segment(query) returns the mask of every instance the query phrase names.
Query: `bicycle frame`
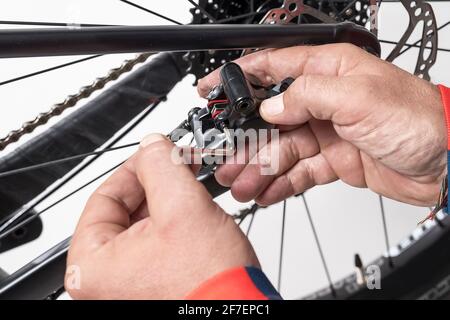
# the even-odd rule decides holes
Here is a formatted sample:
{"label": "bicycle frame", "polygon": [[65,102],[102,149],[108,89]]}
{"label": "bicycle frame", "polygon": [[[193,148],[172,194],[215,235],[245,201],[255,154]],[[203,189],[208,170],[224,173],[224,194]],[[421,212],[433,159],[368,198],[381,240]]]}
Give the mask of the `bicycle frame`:
{"label": "bicycle frame", "polygon": [[275,48],[286,47],[303,44],[318,44],[347,42],[364,48],[374,54],[380,55],[381,48],[376,36],[364,28],[348,22],[334,24],[274,25],[206,25],[161,26],[129,27],[100,27],[73,29],[50,29],[8,30],[0,32],[0,58],[96,54],[143,52],[225,50],[249,48]]}

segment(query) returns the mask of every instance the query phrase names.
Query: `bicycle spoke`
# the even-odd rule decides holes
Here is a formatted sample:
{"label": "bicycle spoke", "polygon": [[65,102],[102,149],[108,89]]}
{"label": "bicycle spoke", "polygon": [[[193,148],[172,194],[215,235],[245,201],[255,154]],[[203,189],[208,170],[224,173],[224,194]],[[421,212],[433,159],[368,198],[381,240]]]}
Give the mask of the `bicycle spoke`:
{"label": "bicycle spoke", "polygon": [[183,24],[179,22],[168,17],[158,13],[152,10],[146,8],[130,1],[126,0],[118,0],[124,3],[139,9],[146,12],[150,13],[153,15],[178,25],[182,25]]}
{"label": "bicycle spoke", "polygon": [[392,258],[390,254],[390,247],[389,236],[387,228],[387,223],[386,218],[384,205],[383,196],[379,195],[380,211],[382,219],[384,236],[385,243],[390,267],[391,267],[395,266],[393,264]]}
{"label": "bicycle spoke", "polygon": [[341,17],[344,13],[345,15],[345,12],[355,4],[358,0],[353,0],[353,1],[349,3],[346,7],[337,14],[338,17]]}
{"label": "bicycle spoke", "polygon": [[250,18],[255,16],[258,15],[267,13],[270,10],[265,10],[261,11],[253,12],[249,13],[226,18],[219,20],[217,20],[216,23],[219,24],[230,22],[241,19],[246,18]]}
{"label": "bicycle spoke", "polygon": [[250,11],[253,12],[255,7],[255,0],[249,0],[248,2],[250,7]]}
{"label": "bicycle spoke", "polygon": [[216,19],[212,16],[202,7],[192,0],[186,0],[191,4],[197,9],[201,12],[209,19],[211,23],[216,23]]}
{"label": "bicycle spoke", "polygon": [[238,223],[238,226],[242,226],[241,225],[248,216],[251,215],[253,216],[260,208],[258,204],[254,203],[250,208],[248,208],[240,210],[238,214],[234,215],[234,218],[235,220],[240,219]]}
{"label": "bicycle spoke", "polygon": [[95,55],[80,59],[76,60],[66,63],[52,67],[35,72],[21,76],[1,82],[0,81],[0,86],[2,86],[11,83],[29,78],[35,76],[50,72],[59,69],[73,65],[90,60],[103,56],[104,55],[98,54],[100,55]]}
{"label": "bicycle spoke", "polygon": [[38,164],[17,169],[3,172],[0,172],[0,179],[6,177],[31,171],[44,168],[46,167],[53,166],[68,162],[86,158],[90,156],[101,155],[106,153],[123,149],[128,148],[139,145],[139,141],[135,143],[133,143],[111,148],[107,148],[99,151],[90,152],[90,153],[81,154],[69,157],[50,161]]}
{"label": "bicycle spoke", "polygon": [[277,289],[279,293],[281,289],[282,276],[283,258],[284,245],[285,231],[286,209],[287,202],[285,199],[283,202],[282,227],[281,238],[280,249],[279,260],[278,279],[278,284]]}
{"label": "bicycle spoke", "polygon": [[[334,3],[334,0],[332,0],[328,2],[333,14],[335,14],[336,17],[339,13]],[[352,0],[356,2],[358,0]]]}
{"label": "bicycle spoke", "polygon": [[263,8],[271,2],[273,0],[267,0],[261,4],[256,11],[258,11],[262,8]]}
{"label": "bicycle spoke", "polygon": [[[450,20],[439,27],[437,29],[438,32],[445,28],[449,25],[450,25]],[[408,50],[412,48],[412,46],[406,46],[408,47],[401,51],[397,57],[397,58],[401,55],[408,51]],[[413,47],[415,45],[417,45],[422,42],[422,39],[420,39],[413,43]],[[438,50],[440,49],[439,47]]]}
{"label": "bicycle spoke", "polygon": [[[398,43],[398,42],[386,40],[380,40],[382,39],[378,40],[383,43],[397,45]],[[408,50],[413,47],[416,48],[420,48],[421,46],[417,44],[405,44],[405,46],[409,48]],[[446,52],[450,52],[450,49],[444,48],[439,48],[438,46],[437,50],[440,51]],[[424,48],[428,49],[432,49],[432,47],[427,46]],[[420,43],[422,41],[420,40],[416,43]],[[402,54],[401,52],[400,54]]]}
{"label": "bicycle spoke", "polygon": [[330,274],[328,266],[321,246],[315,226],[312,217],[311,213],[304,194],[301,195],[305,208],[311,228],[314,236],[317,248],[319,252],[322,263],[332,295],[333,295],[334,298],[336,296],[336,292],[333,285]]}
{"label": "bicycle spoke", "polygon": [[113,26],[117,26],[119,25],[98,24],[92,24],[76,23],[72,23],[66,22],[68,23],[56,22],[50,22],[28,21],[14,21],[0,20],[0,25],[16,25],[35,26],[39,26],[60,27],[76,26],[85,27],[104,27]]}
{"label": "bicycle spoke", "polygon": [[242,218],[241,219],[238,223],[237,225],[240,227],[247,217],[249,215],[247,215]]}
{"label": "bicycle spoke", "polygon": [[251,218],[246,232],[246,236],[249,237],[251,229],[252,229],[253,224],[256,214],[257,213],[253,213],[251,216]]}

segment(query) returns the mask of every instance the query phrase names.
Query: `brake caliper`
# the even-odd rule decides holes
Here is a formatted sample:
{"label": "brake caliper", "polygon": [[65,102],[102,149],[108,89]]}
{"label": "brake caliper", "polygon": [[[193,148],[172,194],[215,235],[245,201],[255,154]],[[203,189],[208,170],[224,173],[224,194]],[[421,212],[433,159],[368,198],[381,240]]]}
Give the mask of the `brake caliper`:
{"label": "brake caliper", "polygon": [[294,80],[290,77],[277,85],[266,88],[252,86],[247,80],[241,68],[235,63],[230,62],[223,66],[220,73],[221,83],[210,92],[207,98],[208,102],[205,108],[195,108],[190,111],[186,120],[168,135],[173,142],[177,142],[189,132],[193,133],[195,145],[192,149],[201,154],[205,166],[212,165],[211,157],[225,157],[233,155],[236,151],[235,140],[248,129],[258,130],[263,129],[272,129],[273,125],[267,123],[259,116],[259,106],[263,100],[277,95],[285,91]]}

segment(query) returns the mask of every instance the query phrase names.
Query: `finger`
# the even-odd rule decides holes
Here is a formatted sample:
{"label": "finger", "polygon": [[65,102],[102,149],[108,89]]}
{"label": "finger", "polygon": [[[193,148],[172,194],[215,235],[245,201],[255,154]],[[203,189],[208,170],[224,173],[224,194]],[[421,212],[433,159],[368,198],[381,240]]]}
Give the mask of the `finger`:
{"label": "finger", "polygon": [[254,199],[260,194],[279,176],[287,171],[302,159],[311,157],[317,154],[320,150],[317,141],[308,126],[304,126],[295,130],[284,133],[280,135],[279,139],[272,140],[269,144],[260,150],[259,152],[237,177],[231,187],[231,191],[235,199],[242,202],[247,202]]}
{"label": "finger", "polygon": [[[219,166],[215,173],[216,181],[223,186],[227,187],[231,187],[232,184],[249,162],[257,153],[262,148],[268,143],[270,139],[258,139],[258,142],[250,141],[245,147],[241,147],[237,142],[237,149],[236,154],[229,158],[227,160],[223,165]],[[277,128],[280,133],[292,131],[300,127],[296,125],[294,126],[278,126]]]}
{"label": "finger", "polygon": [[264,192],[259,195],[255,200],[260,206],[268,206],[284,200],[290,197],[301,193],[315,186],[329,183],[337,180],[337,176],[321,153],[317,155],[300,161],[292,168],[282,175],[276,178]]}
{"label": "finger", "polygon": [[[275,50],[271,49],[251,54],[236,60],[243,70],[253,83],[265,86],[280,82],[289,77],[297,78],[301,75],[320,75],[339,76],[349,74],[356,70],[355,66],[367,59],[375,59],[363,50],[355,46],[348,44],[329,44],[320,46],[300,46]],[[198,92],[202,97],[206,97],[213,88],[220,83],[220,68],[198,82]]]}
{"label": "finger", "polygon": [[361,159],[361,154],[359,149],[349,142],[339,137],[332,123],[328,121],[312,120],[308,123],[315,136],[320,146],[321,153],[328,162],[338,177],[344,182],[355,187],[367,187],[365,180],[364,168]]}
{"label": "finger", "polygon": [[[370,104],[370,96],[376,90],[373,86],[369,79],[357,76],[336,77],[313,75],[307,75],[298,77],[292,85],[283,93],[270,99],[263,101],[260,110],[261,116],[267,121],[271,123],[283,125],[299,125],[305,123],[311,119],[330,120],[337,126],[345,126],[357,123],[369,115],[375,109]],[[366,105],[361,105],[361,101],[368,101]]]}
{"label": "finger", "polygon": [[[240,65],[244,72],[250,83],[262,85],[273,82],[273,79],[264,79],[263,73],[259,71],[257,73],[258,66],[262,65],[265,60],[267,60],[267,53],[273,50],[271,49],[245,56],[235,61],[234,62]],[[206,97],[213,88],[220,84],[220,76],[221,68],[214,71],[207,76],[202,79],[200,79],[197,88],[198,92],[201,97]]]}
{"label": "finger", "polygon": [[328,121],[311,120],[309,125],[320,147],[320,154],[311,158],[305,159],[299,162],[288,172],[274,180],[267,189],[256,198],[257,202],[262,205],[269,205],[283,200],[291,196],[301,193],[314,186],[328,183],[339,179],[352,186],[359,187],[366,187],[364,169],[362,165],[360,153],[356,147],[339,137],[334,129],[333,125]]}
{"label": "finger", "polygon": [[298,126],[300,125],[279,125],[275,127],[281,131],[279,132],[285,132],[294,130],[300,127]]}
{"label": "finger", "polygon": [[260,140],[261,136],[254,137],[248,136],[249,138],[245,136],[238,138],[236,142],[236,154],[231,157],[227,158],[225,163],[218,168],[215,173],[216,180],[223,186],[230,187],[236,178],[254,156],[269,142],[270,138],[269,133],[265,139],[261,139]]}
{"label": "finger", "polygon": [[136,160],[136,173],[140,182],[144,188],[150,216],[152,223],[159,225],[174,223],[181,225],[185,222],[195,222],[201,215],[210,214],[216,210],[216,206],[210,195],[202,184],[198,182],[190,166],[184,163],[180,157],[179,150],[174,144],[161,135],[153,134],[144,139]]}
{"label": "finger", "polygon": [[82,242],[81,247],[94,249],[104,244],[125,230],[130,226],[130,217],[144,200],[144,191],[134,173],[134,169],[135,157],[133,157],[125,163],[95,191],[88,201],[78,224],[74,237]]}

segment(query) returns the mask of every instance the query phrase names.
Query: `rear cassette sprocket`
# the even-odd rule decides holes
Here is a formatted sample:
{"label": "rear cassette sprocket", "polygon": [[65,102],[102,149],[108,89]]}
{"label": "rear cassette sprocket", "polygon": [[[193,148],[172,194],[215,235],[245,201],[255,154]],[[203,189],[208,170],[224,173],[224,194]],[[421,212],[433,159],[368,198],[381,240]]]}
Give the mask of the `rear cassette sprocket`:
{"label": "rear cassette sprocket", "polygon": [[[193,16],[192,24],[223,23],[256,24],[263,23],[280,24],[295,23],[299,24],[308,23],[331,23],[349,20],[364,26],[368,21],[369,0],[354,1],[350,0],[256,0],[252,1],[244,0],[201,0],[197,3],[203,10],[193,7],[190,11]],[[204,76],[228,62],[236,59],[242,55],[242,50],[220,51],[213,50],[205,52],[188,52],[184,57],[189,66],[187,71],[195,76],[195,83]]]}

